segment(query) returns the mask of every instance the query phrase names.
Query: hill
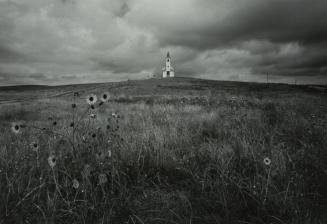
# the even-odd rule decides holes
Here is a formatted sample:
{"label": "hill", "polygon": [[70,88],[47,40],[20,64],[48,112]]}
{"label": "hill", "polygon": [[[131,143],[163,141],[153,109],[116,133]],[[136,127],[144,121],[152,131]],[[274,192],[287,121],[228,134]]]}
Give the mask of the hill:
{"label": "hill", "polygon": [[107,91],[115,95],[123,94],[133,96],[151,95],[155,96],[172,95],[183,96],[188,95],[192,95],[221,94],[226,93],[234,95],[247,95],[256,94],[269,96],[279,94],[284,95],[300,93],[317,94],[322,94],[326,93],[327,86],[309,85],[267,84],[261,83],[236,82],[228,81],[220,81],[190,78],[174,78],[172,79],[157,79],[135,80],[119,82],[105,83],[80,84],[56,86],[29,85],[21,86],[10,86],[0,87],[0,104],[3,103],[28,101],[43,98],[50,98],[71,95],[74,91],[86,94],[89,92],[99,92]]}
{"label": "hill", "polygon": [[0,89],[0,223],[112,223],[281,223],[326,223],[327,197],[327,98],[324,86],[304,86],[216,81],[185,78],[140,80],[112,83],[58,86],[26,86],[17,88],[9,87]]}

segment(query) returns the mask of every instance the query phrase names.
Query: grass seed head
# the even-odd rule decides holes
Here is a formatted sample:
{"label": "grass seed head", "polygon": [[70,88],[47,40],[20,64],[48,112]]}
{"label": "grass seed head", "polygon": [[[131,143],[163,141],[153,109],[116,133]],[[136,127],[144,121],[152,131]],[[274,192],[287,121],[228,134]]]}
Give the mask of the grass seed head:
{"label": "grass seed head", "polygon": [[82,174],[84,177],[84,178],[88,178],[91,174],[92,169],[90,165],[88,164],[86,164],[83,169]]}
{"label": "grass seed head", "polygon": [[72,184],[72,185],[74,189],[78,189],[80,184],[79,185],[79,181],[77,179],[73,179]]}
{"label": "grass seed head", "polygon": [[99,151],[101,152],[96,153],[96,159],[100,161],[104,160],[105,156],[103,152]]}
{"label": "grass seed head", "polygon": [[107,183],[108,180],[106,174],[99,174],[98,178],[99,180],[99,184],[102,185],[106,183]]}

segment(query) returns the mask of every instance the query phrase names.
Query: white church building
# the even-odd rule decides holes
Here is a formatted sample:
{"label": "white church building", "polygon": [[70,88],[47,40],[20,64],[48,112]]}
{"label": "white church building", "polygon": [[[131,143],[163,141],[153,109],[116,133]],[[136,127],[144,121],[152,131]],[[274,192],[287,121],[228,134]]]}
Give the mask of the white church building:
{"label": "white church building", "polygon": [[162,70],[162,77],[165,78],[174,77],[175,73],[174,75],[174,69],[171,65],[171,59],[170,54],[168,51],[166,58],[165,66]]}

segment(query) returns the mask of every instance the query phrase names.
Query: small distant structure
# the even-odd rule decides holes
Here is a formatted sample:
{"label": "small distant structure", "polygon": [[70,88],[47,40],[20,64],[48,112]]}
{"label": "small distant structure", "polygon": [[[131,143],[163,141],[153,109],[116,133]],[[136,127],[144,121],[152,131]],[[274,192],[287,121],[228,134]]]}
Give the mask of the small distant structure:
{"label": "small distant structure", "polygon": [[174,68],[171,65],[171,59],[170,54],[168,51],[167,54],[166,59],[165,66],[162,70],[162,76],[163,78],[167,78],[174,77],[175,76],[174,72]]}
{"label": "small distant structure", "polygon": [[148,74],[147,79],[151,79],[155,78],[155,75],[153,74]]}

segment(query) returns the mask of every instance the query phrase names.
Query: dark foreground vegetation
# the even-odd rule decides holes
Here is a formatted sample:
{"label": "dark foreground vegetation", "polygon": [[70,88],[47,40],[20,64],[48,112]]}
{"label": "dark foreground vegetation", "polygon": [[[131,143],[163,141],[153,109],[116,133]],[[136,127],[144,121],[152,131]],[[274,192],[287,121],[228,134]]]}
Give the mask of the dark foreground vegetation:
{"label": "dark foreground vegetation", "polygon": [[[300,86],[253,84],[182,79],[150,80],[97,85],[53,87],[47,91],[43,88],[0,91],[0,116],[0,223],[209,223],[326,223],[327,199],[327,98],[324,90]],[[110,94],[110,99],[100,99],[104,93]],[[96,94],[98,99],[95,104],[91,94]]]}

